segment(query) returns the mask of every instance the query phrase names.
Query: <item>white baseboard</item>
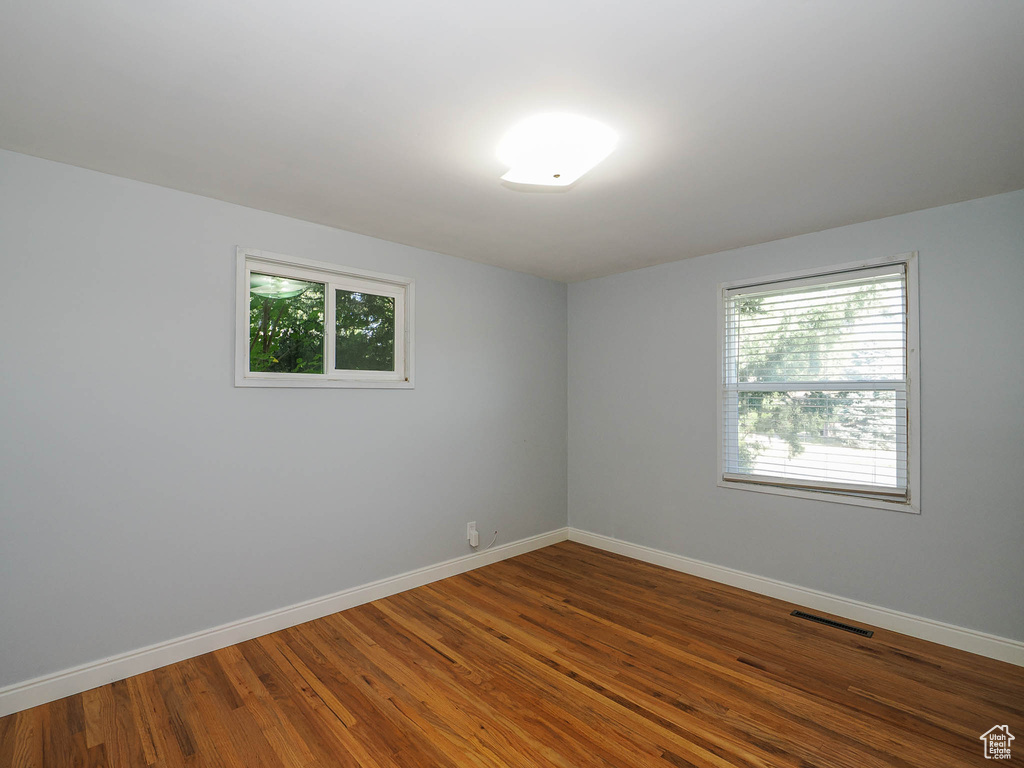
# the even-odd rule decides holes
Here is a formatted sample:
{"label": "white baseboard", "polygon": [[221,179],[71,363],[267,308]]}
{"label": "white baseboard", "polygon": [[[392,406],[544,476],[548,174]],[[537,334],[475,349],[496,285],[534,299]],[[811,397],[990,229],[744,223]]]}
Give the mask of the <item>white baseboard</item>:
{"label": "white baseboard", "polygon": [[0,717],[119,680],[360,605],[566,540],[569,529],[563,528],[457,558],[241,620],[5,687],[0,690]]}
{"label": "white baseboard", "polygon": [[569,540],[689,574],[868,624],[1024,667],[1024,642],[1001,637],[850,599],[667,552],[570,527]]}

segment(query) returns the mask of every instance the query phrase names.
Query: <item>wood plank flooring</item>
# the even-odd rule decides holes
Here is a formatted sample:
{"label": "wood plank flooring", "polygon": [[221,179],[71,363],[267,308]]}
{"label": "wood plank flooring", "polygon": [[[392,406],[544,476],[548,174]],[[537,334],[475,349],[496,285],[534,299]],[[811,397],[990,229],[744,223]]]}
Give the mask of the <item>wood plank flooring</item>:
{"label": "wood plank flooring", "polygon": [[231,768],[423,767],[588,766],[768,766],[882,768],[993,765],[984,759],[979,736],[995,724],[1007,724],[1020,738],[1011,765],[1024,762],[1024,669],[882,630],[867,639],[787,615],[796,606],[568,542],[0,719],[0,766],[36,767],[213,766]]}

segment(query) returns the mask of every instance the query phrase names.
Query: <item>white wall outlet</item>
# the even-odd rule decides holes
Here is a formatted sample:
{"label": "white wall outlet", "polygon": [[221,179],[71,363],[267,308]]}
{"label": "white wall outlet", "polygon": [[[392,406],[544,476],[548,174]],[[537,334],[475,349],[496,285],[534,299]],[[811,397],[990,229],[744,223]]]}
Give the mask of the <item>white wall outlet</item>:
{"label": "white wall outlet", "polygon": [[476,521],[467,523],[467,539],[472,547],[476,547],[479,546],[479,534],[476,528]]}

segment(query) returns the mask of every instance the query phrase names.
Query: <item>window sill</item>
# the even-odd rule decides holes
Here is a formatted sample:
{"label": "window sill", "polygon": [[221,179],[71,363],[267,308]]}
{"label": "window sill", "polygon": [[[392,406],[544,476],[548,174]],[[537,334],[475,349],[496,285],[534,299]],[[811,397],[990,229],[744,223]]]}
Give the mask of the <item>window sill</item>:
{"label": "window sill", "polygon": [[235,379],[235,387],[305,388],[352,388],[375,389],[414,389],[414,383],[409,380],[392,380],[344,379],[317,377],[319,378],[276,378],[244,377]]}
{"label": "window sill", "polygon": [[717,483],[718,487],[760,493],[765,493],[825,502],[889,510],[909,514],[920,514],[920,507],[914,502],[905,502],[871,498],[847,494],[815,491],[756,483],[719,479]]}

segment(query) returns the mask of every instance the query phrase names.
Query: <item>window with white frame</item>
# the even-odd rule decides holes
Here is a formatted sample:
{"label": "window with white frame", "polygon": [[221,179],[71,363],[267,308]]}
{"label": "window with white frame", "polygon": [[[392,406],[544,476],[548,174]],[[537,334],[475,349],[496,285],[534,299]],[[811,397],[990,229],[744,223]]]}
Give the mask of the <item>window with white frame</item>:
{"label": "window with white frame", "polygon": [[721,292],[721,449],[720,485],[914,511],[917,482],[916,368],[915,255],[895,259],[723,285]]}
{"label": "window with white frame", "polygon": [[237,249],[236,323],[236,386],[412,388],[413,280],[248,249]]}

